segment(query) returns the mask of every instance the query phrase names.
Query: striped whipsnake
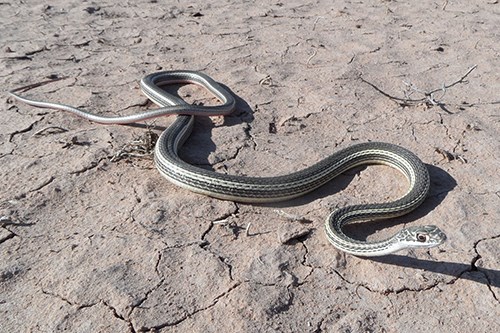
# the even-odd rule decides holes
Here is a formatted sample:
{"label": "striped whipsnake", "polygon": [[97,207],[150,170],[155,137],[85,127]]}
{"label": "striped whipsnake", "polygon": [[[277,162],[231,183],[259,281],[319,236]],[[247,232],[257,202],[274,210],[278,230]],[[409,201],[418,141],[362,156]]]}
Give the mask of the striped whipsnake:
{"label": "striped whipsnake", "polygon": [[[419,206],[427,196],[430,184],[429,174],[425,166],[418,157],[411,152],[399,146],[387,143],[371,142],[354,145],[339,151],[307,168],[290,174],[274,177],[245,177],[218,173],[200,168],[189,164],[179,158],[178,151],[192,131],[195,115],[212,116],[229,114],[237,107],[234,97],[211,78],[200,72],[188,71],[168,71],[150,74],[143,78],[140,84],[142,92],[160,108],[129,116],[111,117],[99,116],[67,105],[38,101],[19,96],[15,92],[24,88],[19,88],[9,92],[11,96],[20,101],[33,106],[68,111],[94,122],[106,124],[128,124],[166,115],[177,115],[176,119],[160,136],[155,147],[155,164],[161,174],[175,184],[195,192],[221,199],[252,203],[277,202],[301,196],[321,186],[347,170],[360,165],[373,164],[384,164],[399,170],[408,180],[410,185],[406,194],[396,201],[377,204],[354,205],[335,210],[328,217],[325,223],[327,238],[338,249],[357,256],[377,256],[384,255],[408,248],[428,248],[440,245],[447,237],[436,225],[416,226],[403,229],[390,238],[379,241],[359,241],[348,236],[341,230],[345,224],[360,221],[383,219],[404,215]],[[223,103],[215,106],[204,106],[192,105],[160,88],[162,86],[177,83],[192,83],[204,87]]]}

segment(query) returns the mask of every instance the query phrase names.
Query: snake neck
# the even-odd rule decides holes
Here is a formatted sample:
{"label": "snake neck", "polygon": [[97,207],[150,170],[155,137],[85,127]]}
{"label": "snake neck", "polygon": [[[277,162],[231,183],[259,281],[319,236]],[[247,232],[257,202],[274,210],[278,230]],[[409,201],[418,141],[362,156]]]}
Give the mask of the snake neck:
{"label": "snake neck", "polygon": [[[334,211],[326,220],[325,226],[327,237],[331,244],[338,249],[353,255],[366,257],[370,256],[383,256],[404,249],[398,239],[398,234],[392,236],[386,239],[378,241],[363,241],[354,239],[345,234],[342,230],[343,226],[349,223],[377,219],[377,215],[370,218],[359,219],[363,212],[359,208],[364,207],[362,206],[352,206]],[[352,209],[353,207],[357,208],[357,210]]]}

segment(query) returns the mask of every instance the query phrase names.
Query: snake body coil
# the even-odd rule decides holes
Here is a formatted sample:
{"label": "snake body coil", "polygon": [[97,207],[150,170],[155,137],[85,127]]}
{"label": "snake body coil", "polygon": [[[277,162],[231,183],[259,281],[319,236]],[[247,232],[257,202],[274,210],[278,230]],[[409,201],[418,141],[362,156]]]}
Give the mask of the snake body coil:
{"label": "snake body coil", "polygon": [[[179,158],[178,151],[191,133],[195,116],[228,115],[234,110],[236,104],[233,96],[211,78],[199,72],[189,71],[170,71],[150,74],[141,80],[141,88],[144,94],[161,108],[142,113],[123,117],[103,117],[66,105],[32,100],[10,92],[11,96],[32,106],[69,111],[92,121],[108,124],[126,124],[166,115],[178,115],[175,121],[160,135],[155,148],[155,164],[161,174],[175,184],[195,192],[225,200],[254,203],[283,201],[303,195],[323,185],[347,170],[360,165],[373,164],[385,164],[398,170],[408,179],[409,188],[406,194],[396,201],[384,203],[348,206],[333,211],[326,220],[325,227],[328,240],[338,249],[359,256],[377,256],[384,255],[408,248],[427,248],[439,245],[447,238],[437,226],[417,226],[404,229],[386,240],[371,242],[354,240],[341,230],[345,224],[357,221],[382,219],[404,215],[419,206],[428,194],[430,182],[427,169],[417,156],[402,147],[388,143],[372,142],[359,144],[348,147],[305,169],[286,175],[274,177],[245,177],[218,173],[193,166]],[[162,90],[160,86],[176,83],[193,83],[204,87],[218,98],[223,104],[215,106],[200,106],[187,104],[185,101]]]}

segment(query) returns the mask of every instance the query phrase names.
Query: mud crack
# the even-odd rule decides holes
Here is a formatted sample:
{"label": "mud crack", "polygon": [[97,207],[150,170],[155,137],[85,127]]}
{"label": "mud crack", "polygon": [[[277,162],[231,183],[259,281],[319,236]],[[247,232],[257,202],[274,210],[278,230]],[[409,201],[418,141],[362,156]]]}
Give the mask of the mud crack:
{"label": "mud crack", "polygon": [[138,332],[150,332],[148,331],[154,332],[162,329],[168,327],[172,327],[176,326],[180,324],[186,320],[198,314],[208,310],[212,308],[222,299],[226,297],[234,290],[242,284],[238,282],[222,293],[214,298],[210,304],[202,308],[198,309],[186,314],[181,318],[175,321],[162,324],[151,327],[143,327],[139,328]]}

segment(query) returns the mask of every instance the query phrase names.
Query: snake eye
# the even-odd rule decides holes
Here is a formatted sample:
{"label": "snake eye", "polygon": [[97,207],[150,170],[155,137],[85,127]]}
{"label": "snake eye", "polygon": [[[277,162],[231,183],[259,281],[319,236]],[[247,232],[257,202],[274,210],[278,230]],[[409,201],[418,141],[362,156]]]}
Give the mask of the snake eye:
{"label": "snake eye", "polygon": [[422,243],[427,241],[428,239],[428,235],[422,233],[418,233],[416,236],[416,238],[418,242],[422,242]]}

